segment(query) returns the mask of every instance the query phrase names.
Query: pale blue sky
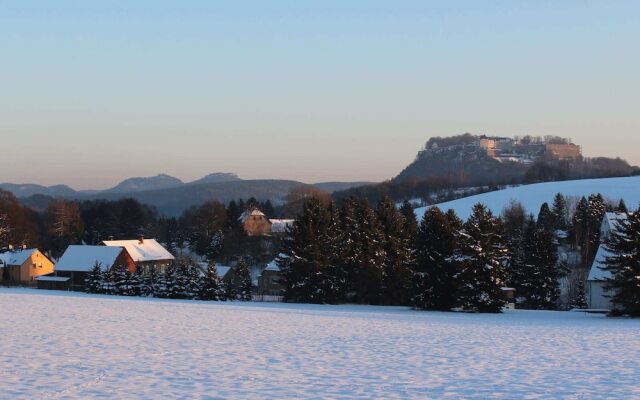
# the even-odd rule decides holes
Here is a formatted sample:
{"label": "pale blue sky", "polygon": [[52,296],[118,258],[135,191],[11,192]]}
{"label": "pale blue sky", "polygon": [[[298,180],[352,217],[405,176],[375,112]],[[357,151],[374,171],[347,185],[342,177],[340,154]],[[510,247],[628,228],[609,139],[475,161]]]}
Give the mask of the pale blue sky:
{"label": "pale blue sky", "polygon": [[69,184],[77,188],[106,188],[129,176],[146,176],[164,172],[188,181],[214,171],[233,171],[245,178],[290,178],[309,182],[331,180],[380,180],[392,177],[408,164],[430,136],[447,136],[466,132],[502,135],[551,134],[569,137],[583,146],[585,155],[620,156],[640,165],[640,2],[636,1],[311,1],[0,1],[0,181]]}

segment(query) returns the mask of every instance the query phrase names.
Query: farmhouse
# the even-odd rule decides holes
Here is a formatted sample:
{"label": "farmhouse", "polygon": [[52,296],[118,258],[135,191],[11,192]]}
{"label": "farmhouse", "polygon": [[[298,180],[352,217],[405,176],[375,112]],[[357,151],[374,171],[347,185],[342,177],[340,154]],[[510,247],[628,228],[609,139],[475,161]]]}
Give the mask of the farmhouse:
{"label": "farmhouse", "polygon": [[112,247],[125,248],[128,253],[136,265],[140,265],[144,272],[148,272],[152,267],[158,272],[164,272],[169,265],[174,261],[175,257],[154,239],[147,239],[140,237],[139,239],[131,240],[109,240],[101,242],[103,246]]}
{"label": "farmhouse", "polygon": [[605,269],[605,262],[606,258],[611,256],[605,245],[606,241],[611,233],[616,230],[619,223],[627,218],[626,214],[622,213],[608,212],[604,215],[600,230],[601,232],[601,243],[596,254],[593,264],[589,272],[587,280],[587,302],[590,309],[605,309],[610,310],[612,306],[606,286],[606,281],[611,278],[611,273]]}
{"label": "farmhouse", "polygon": [[244,212],[239,219],[242,224],[245,231],[249,236],[261,236],[280,235],[285,233],[287,227],[294,223],[294,219],[268,219],[266,215],[263,212],[256,208],[252,208]]}
{"label": "farmhouse", "polygon": [[36,277],[54,272],[54,264],[42,253],[36,248],[31,249],[21,249],[0,253],[0,281],[6,282],[19,283],[33,282]]}
{"label": "farmhouse", "polygon": [[[38,278],[38,288],[50,288],[77,290],[84,290],[85,284],[85,280],[93,267],[98,263],[105,272],[118,265],[124,265],[132,273],[135,269],[135,262],[124,247],[120,247],[75,245],[71,245],[67,249],[56,265],[55,270],[55,275],[42,277]],[[50,282],[59,282],[54,284]]]}

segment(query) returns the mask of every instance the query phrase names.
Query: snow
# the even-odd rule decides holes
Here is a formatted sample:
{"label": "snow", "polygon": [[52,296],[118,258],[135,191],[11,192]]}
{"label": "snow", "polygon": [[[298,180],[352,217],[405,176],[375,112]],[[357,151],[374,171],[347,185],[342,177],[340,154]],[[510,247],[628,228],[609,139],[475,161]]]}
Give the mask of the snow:
{"label": "snow", "polygon": [[266,266],[265,270],[270,271],[280,271],[280,269],[277,263],[277,260],[273,260]]}
{"label": "snow", "polygon": [[146,239],[145,239],[103,241],[104,246],[115,246],[124,247],[135,262],[140,262],[164,260],[174,260],[174,256],[170,253],[154,239]]}
{"label": "snow", "polygon": [[17,265],[21,265],[38,250],[34,248],[32,249],[19,249],[2,253],[0,253],[0,268],[5,266]]}
{"label": "snow", "polygon": [[117,258],[123,250],[122,247],[92,246],[86,245],[70,245],[66,250],[63,255],[55,266],[55,271],[81,271],[88,272],[99,262],[103,269],[112,267]]}
{"label": "snow", "polygon": [[270,219],[271,224],[271,232],[280,233],[284,233],[286,232],[286,228],[292,226],[296,220],[292,219]]}
{"label": "snow", "polygon": [[61,277],[51,276],[41,275],[43,276],[39,276],[35,279],[38,281],[49,282],[66,282],[71,279],[68,277]]}
{"label": "snow", "polygon": [[421,312],[399,307],[301,305],[276,303],[203,302],[133,298],[23,289],[0,289],[0,372],[0,397],[11,399],[161,398],[165,399],[272,398],[284,399],[335,398],[555,399],[640,398],[640,320],[611,318],[578,312],[510,311],[499,315]]}
{"label": "snow", "polygon": [[[640,176],[632,177],[592,179],[543,183],[519,186],[497,191],[490,192],[438,204],[436,205],[443,210],[454,209],[460,218],[466,219],[471,215],[473,206],[477,203],[483,203],[495,214],[499,215],[513,200],[521,202],[527,211],[536,215],[544,202],[551,204],[556,194],[561,193],[565,196],[586,197],[591,194],[600,193],[606,198],[616,200],[623,199],[630,209],[635,209],[640,203]],[[418,219],[422,218],[427,207],[423,207],[415,210]]]}

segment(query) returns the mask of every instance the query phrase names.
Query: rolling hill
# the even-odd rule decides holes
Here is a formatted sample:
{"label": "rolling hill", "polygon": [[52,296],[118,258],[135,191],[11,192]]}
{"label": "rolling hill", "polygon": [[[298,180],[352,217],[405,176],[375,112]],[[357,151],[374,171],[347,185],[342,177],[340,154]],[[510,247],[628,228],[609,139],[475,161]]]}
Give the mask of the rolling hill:
{"label": "rolling hill", "polygon": [[[467,219],[470,215],[474,204],[483,203],[495,214],[500,214],[505,207],[513,200],[521,202],[527,211],[536,216],[541,205],[545,202],[551,204],[556,194],[560,193],[568,197],[581,197],[600,192],[606,199],[615,200],[623,199],[630,209],[635,209],[640,203],[640,175],[630,177],[594,179],[554,182],[550,182],[519,186],[463,198],[438,204],[436,205],[443,210],[454,209],[460,218]],[[423,207],[415,210],[417,218],[421,219],[428,207]]]}

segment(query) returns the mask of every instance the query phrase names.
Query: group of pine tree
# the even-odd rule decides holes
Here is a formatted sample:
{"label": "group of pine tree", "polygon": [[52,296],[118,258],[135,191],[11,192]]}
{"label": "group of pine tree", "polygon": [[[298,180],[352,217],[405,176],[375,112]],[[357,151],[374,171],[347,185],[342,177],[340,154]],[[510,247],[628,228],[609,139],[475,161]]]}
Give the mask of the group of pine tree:
{"label": "group of pine tree", "polygon": [[96,264],[89,273],[85,282],[87,292],[92,293],[131,296],[141,296],[163,298],[208,300],[217,301],[234,300],[247,301],[251,300],[252,286],[249,269],[245,260],[241,257],[234,268],[234,273],[231,279],[220,280],[216,266],[211,263],[205,271],[186,260],[181,260],[171,265],[163,272],[158,272],[154,268],[144,269],[138,265],[132,274],[125,266],[118,265],[109,270],[105,271],[100,264]]}
{"label": "group of pine tree", "polygon": [[[340,208],[335,203],[309,199],[284,240],[278,262],[281,270],[285,301],[320,303],[351,303],[393,305],[406,305],[429,310],[462,310],[480,312],[501,312],[506,302],[504,287],[515,288],[519,308],[557,309],[560,292],[560,279],[567,271],[567,265],[559,261],[558,250],[561,245],[571,246],[582,254],[582,265],[591,265],[599,243],[600,226],[605,210],[627,210],[623,203],[616,208],[609,206],[600,194],[579,199],[572,214],[568,209],[567,200],[558,193],[551,207],[543,203],[536,219],[515,202],[497,217],[484,205],[476,204],[468,221],[463,221],[451,210],[445,212],[436,207],[428,208],[418,224],[411,205],[406,201],[399,209],[387,197],[373,207],[365,200],[354,197],[347,199]],[[584,286],[580,285],[572,301],[572,306],[585,308]]]}

